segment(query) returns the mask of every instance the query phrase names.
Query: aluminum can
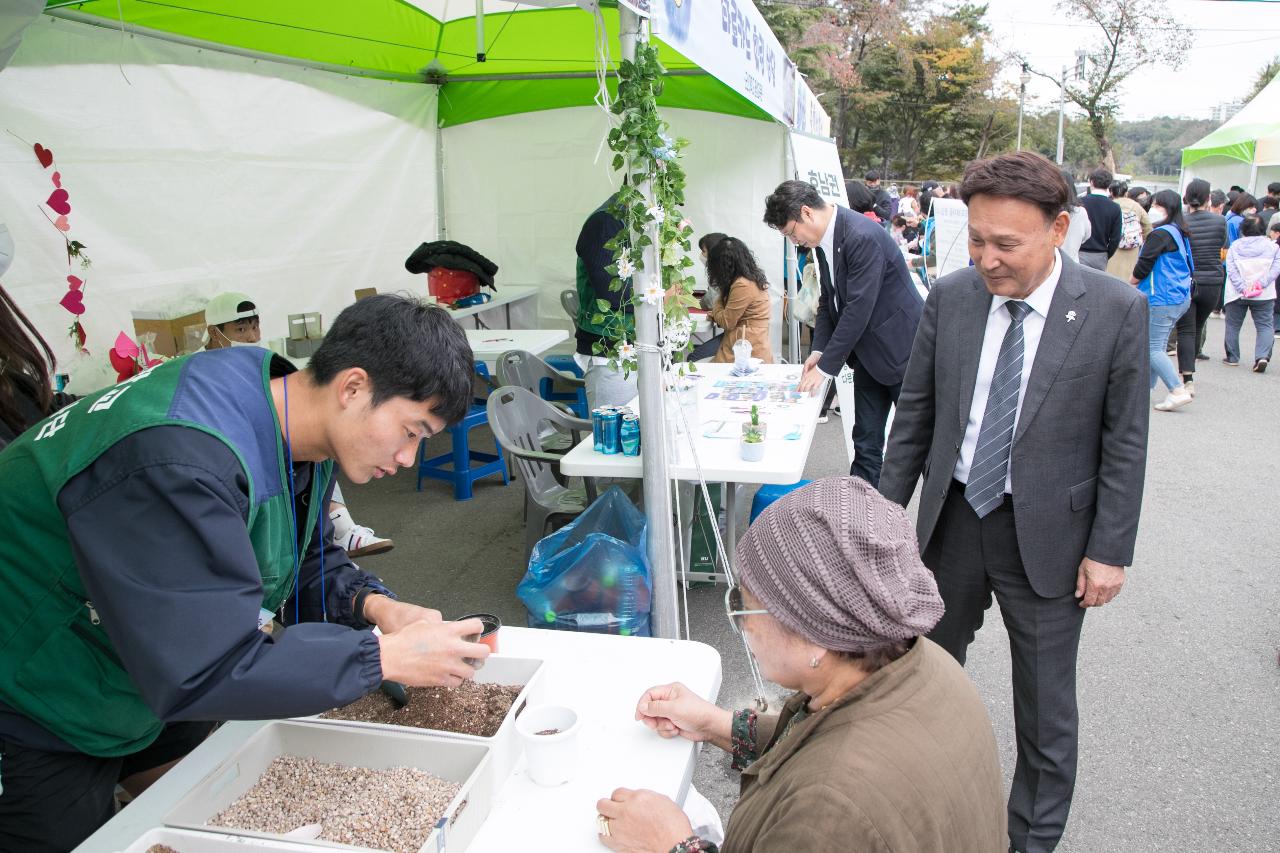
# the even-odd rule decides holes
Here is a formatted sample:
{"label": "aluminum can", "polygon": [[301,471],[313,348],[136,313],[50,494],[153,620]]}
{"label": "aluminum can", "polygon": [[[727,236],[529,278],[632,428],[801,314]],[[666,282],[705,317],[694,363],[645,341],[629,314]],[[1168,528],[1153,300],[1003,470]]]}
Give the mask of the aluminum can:
{"label": "aluminum can", "polygon": [[641,448],[641,432],[639,416],[629,413],[622,416],[620,427],[620,440],[622,453],[627,456],[638,456]]}
{"label": "aluminum can", "polygon": [[602,432],[603,446],[602,453],[611,455],[621,453],[620,429],[621,425],[621,414],[616,407],[604,407],[602,414]]}

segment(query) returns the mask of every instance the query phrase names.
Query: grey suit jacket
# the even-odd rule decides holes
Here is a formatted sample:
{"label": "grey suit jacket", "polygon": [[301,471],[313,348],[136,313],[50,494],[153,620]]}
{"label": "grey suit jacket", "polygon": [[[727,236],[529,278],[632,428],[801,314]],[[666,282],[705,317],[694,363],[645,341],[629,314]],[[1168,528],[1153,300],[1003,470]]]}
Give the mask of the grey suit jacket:
{"label": "grey suit jacket", "polygon": [[[1106,564],[1128,566],[1132,561],[1143,491],[1150,401],[1147,300],[1134,287],[1063,257],[1063,268],[1022,400],[1011,456],[1014,513],[1020,554],[1032,587],[1040,596],[1055,597],[1073,591],[1080,562],[1085,556]],[[928,296],[897,406],[879,487],[888,498],[906,506],[923,474],[917,530],[922,551],[930,542],[952,479],[969,415],[991,298],[976,270],[970,267],[940,279]]]}

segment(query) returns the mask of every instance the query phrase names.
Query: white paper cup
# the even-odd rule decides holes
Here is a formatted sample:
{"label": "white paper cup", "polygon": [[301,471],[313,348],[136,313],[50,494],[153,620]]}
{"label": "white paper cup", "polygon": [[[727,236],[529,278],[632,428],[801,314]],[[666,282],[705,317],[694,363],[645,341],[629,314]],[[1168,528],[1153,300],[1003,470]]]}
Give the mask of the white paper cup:
{"label": "white paper cup", "polygon": [[[527,707],[516,720],[516,729],[524,745],[530,778],[537,784],[548,787],[558,786],[570,781],[577,772],[580,720],[576,712],[566,706],[552,705],[540,705]],[[537,734],[549,730],[556,730],[555,734]]]}

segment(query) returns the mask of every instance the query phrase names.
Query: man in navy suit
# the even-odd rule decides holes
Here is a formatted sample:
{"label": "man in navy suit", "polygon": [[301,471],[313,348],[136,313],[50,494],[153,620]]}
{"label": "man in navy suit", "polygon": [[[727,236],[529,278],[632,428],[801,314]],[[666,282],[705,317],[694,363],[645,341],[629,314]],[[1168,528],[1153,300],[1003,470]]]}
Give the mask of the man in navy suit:
{"label": "man in navy suit", "polygon": [[821,291],[811,353],[806,361],[798,390],[812,392],[838,373],[845,363],[854,370],[855,407],[852,437],[856,454],[849,473],[878,486],[882,464],[887,418],[900,390],[924,302],[913,284],[903,256],[889,233],[866,217],[825,202],[813,186],[800,180],[782,182],[766,200],[764,222],[799,246],[811,247],[819,267]]}

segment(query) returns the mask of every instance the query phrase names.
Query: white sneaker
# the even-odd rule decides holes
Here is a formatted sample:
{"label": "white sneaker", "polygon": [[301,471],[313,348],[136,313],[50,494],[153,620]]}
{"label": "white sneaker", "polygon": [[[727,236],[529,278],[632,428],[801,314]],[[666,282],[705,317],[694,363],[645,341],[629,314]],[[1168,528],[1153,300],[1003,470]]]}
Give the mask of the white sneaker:
{"label": "white sneaker", "polygon": [[1183,386],[1169,393],[1164,400],[1154,406],[1155,410],[1165,412],[1170,412],[1181,408],[1192,402],[1192,396]]}
{"label": "white sneaker", "polygon": [[361,525],[354,525],[345,537],[338,539],[338,543],[346,550],[351,558],[382,553],[390,550],[395,546],[392,539],[377,537],[372,529]]}

